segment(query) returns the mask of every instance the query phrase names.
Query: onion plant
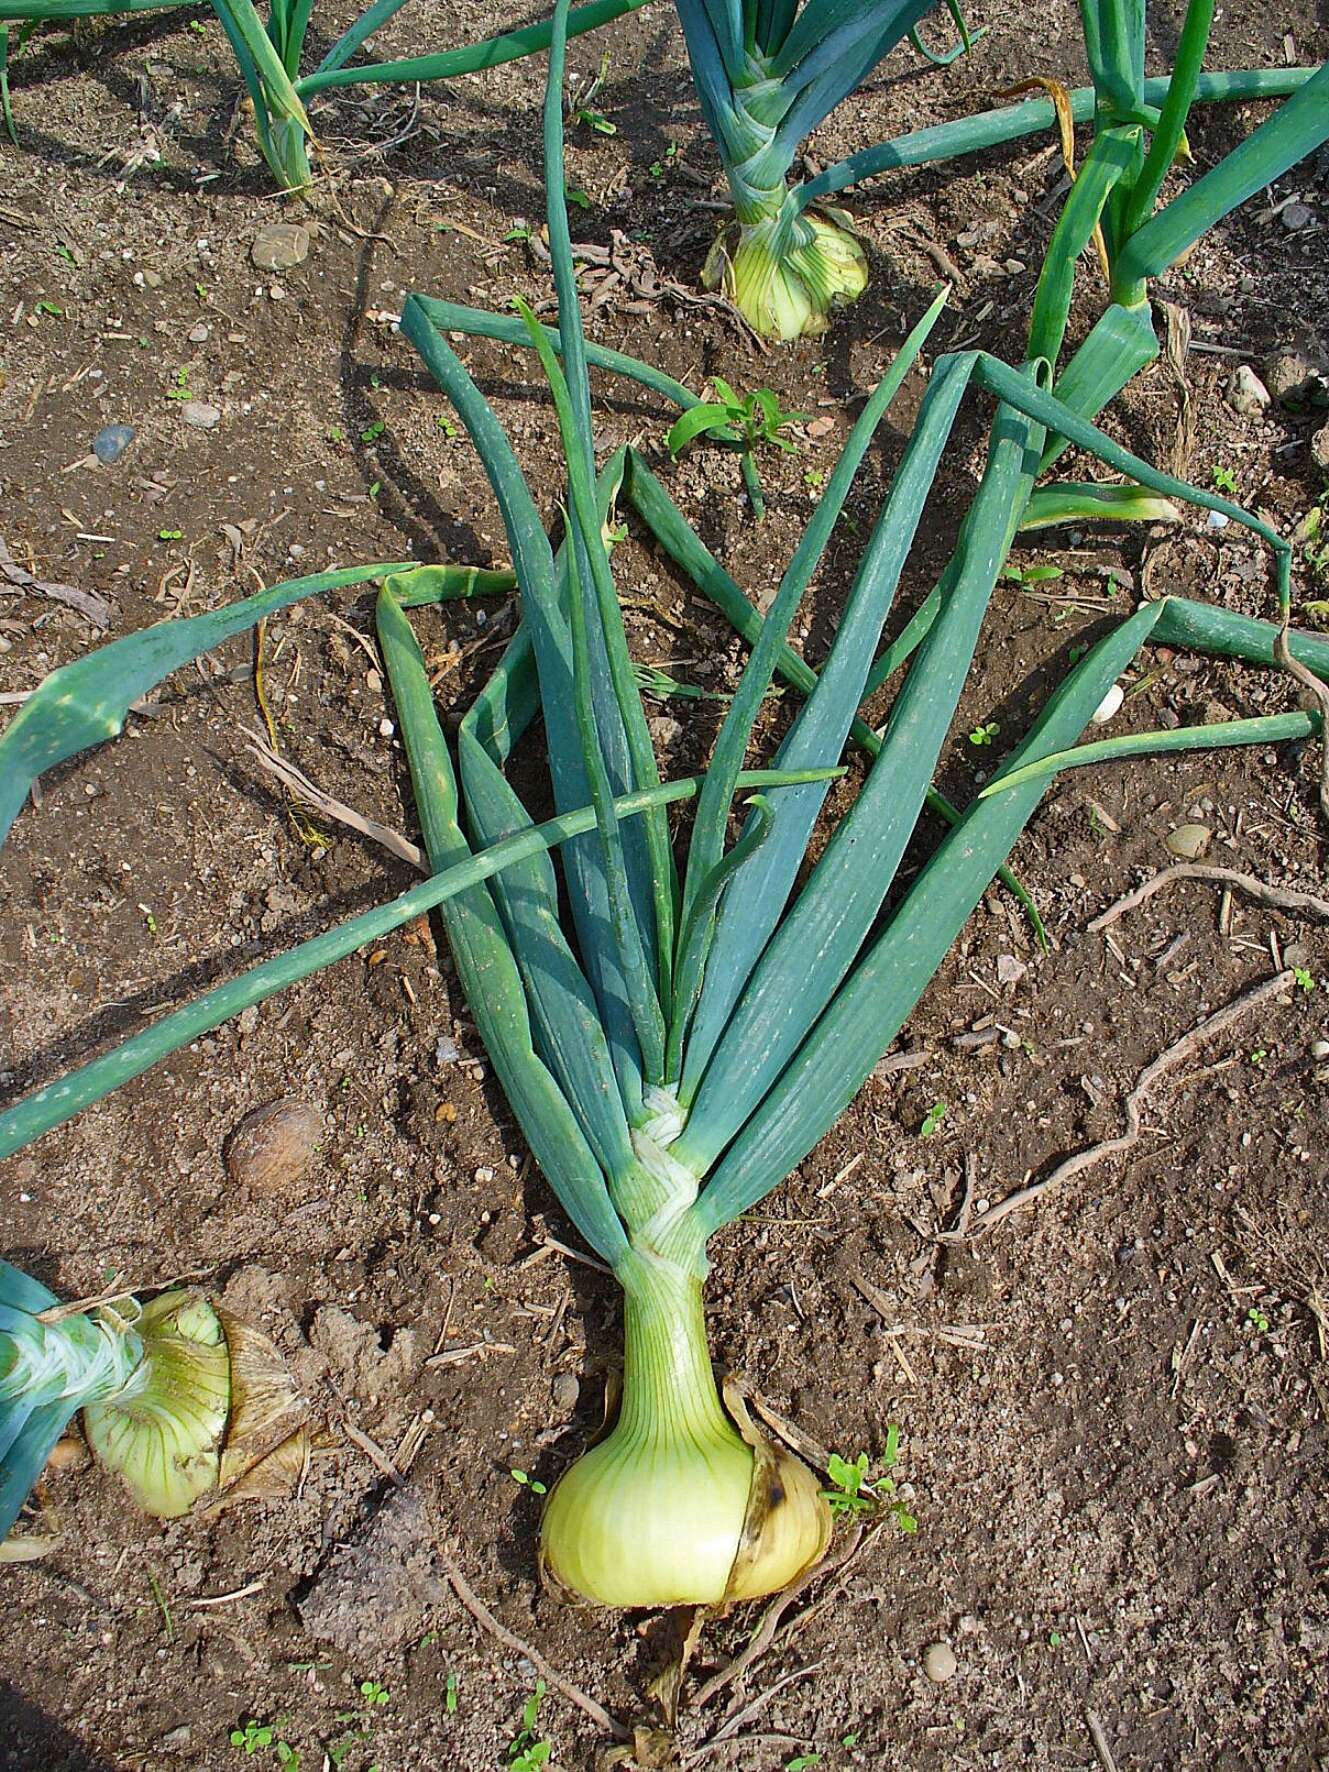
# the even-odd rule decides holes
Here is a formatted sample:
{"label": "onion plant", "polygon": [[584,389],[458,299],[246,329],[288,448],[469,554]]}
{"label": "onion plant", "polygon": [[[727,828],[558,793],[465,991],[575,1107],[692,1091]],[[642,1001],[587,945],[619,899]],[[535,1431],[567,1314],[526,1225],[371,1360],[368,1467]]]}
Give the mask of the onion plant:
{"label": "onion plant", "polygon": [[[300,73],[315,0],[270,0],[266,20],[251,0],[209,0],[233,51],[252,107],[260,151],[281,188],[302,192],[311,182],[307,149],[319,146],[306,106],[316,94],[338,86],[425,83],[480,71],[545,49],[551,30],[548,21],[505,32],[478,44],[387,61],[356,63],[352,59],[379,30],[408,4],[410,0],[374,0],[335,41],[311,72]],[[0,0],[0,114],[11,139],[18,145],[8,80],[8,27],[17,21],[29,30],[41,24],[67,24],[78,18],[180,9],[182,0]],[[646,0],[591,0],[572,11],[569,34],[585,32],[639,8]]]}
{"label": "onion plant", "polygon": [[[193,1289],[168,1291],[143,1304],[128,1295],[83,1309],[63,1306],[50,1290],[8,1263],[0,1260],[0,1542],[5,1540],[55,1446],[79,1410],[87,1442],[103,1466],[121,1476],[137,1505],[162,1519],[184,1514],[203,1496],[234,1485],[268,1463],[299,1472],[307,1451],[305,1411],[275,1347],[267,1338]],[[29,1554],[24,1540],[0,1546],[0,1556]]]}
{"label": "onion plant", "polygon": [[[1057,116],[1053,101],[1040,99],[991,111],[862,149],[812,179],[796,184],[790,176],[804,140],[907,35],[918,44],[916,26],[937,1],[933,0],[676,0],[702,114],[723,166],[735,207],[735,221],[717,238],[703,273],[708,286],[722,285],[759,335],[787,339],[824,330],[835,307],[858,297],[868,282],[867,260],[848,216],[827,201],[874,175],[901,167],[951,159],[1052,125]],[[1308,68],[1213,74],[1200,80],[1186,102],[1288,93],[1309,77]],[[1151,128],[1169,80],[1144,81],[1141,56],[1128,83],[1134,122]],[[1107,45],[1142,42],[1143,0],[1122,0],[1119,35],[1094,40]],[[1097,86],[1070,94],[1070,111],[1082,122],[1102,96]],[[964,49],[973,41],[954,7]],[[1161,147],[1154,166],[1167,171]]]}
{"label": "onion plant", "polygon": [[[1054,691],[993,780],[905,886],[899,875],[969,673],[998,574],[1047,463],[1069,442],[1153,497],[1219,511],[1270,546],[1282,610],[1289,606],[1290,548],[1262,519],[1155,469],[1100,432],[1091,419],[1132,372],[1118,361],[1099,371],[1099,331],[1057,376],[1076,260],[1117,196],[1147,189],[1149,153],[1131,153],[1143,124],[1104,120],[1099,135],[1125,143],[1101,152],[1071,188],[1039,288],[1025,361],[1018,370],[976,351],[940,357],[819,674],[788,646],[788,634],[874,432],[941,310],[934,302],[863,409],[764,617],[712,556],[639,455],[620,450],[597,475],[588,378],[563,193],[562,91],[567,4],[559,0],[544,113],[549,239],[559,298],[558,347],[527,310],[520,317],[550,385],[566,471],[557,550],[502,427],[422,296],[407,298],[401,326],[471,436],[500,508],[521,600],[521,625],[448,746],[407,610],[410,603],[482,589],[454,569],[384,572],[375,615],[432,877],[394,901],[257,968],[0,1115],[3,1156],[222,1018],[436,904],[474,1021],[536,1162],[579,1233],[607,1264],[624,1294],[624,1392],[613,1428],[553,1486],[542,1525],[541,1562],[551,1583],[599,1604],[719,1603],[778,1589],[822,1554],[831,1522],[812,1473],[758,1436],[713,1376],[701,1299],[710,1243],[789,1176],[846,1108],[905,1022],[957,935],[1111,685],[1149,637],[1267,661],[1283,656],[1329,679],[1329,642],[1173,598],[1146,605],[1099,640]],[[700,782],[660,783],[605,545],[605,509],[616,494],[748,642],[749,657]],[[54,674],[0,741],[22,791],[33,771],[115,732],[136,687],[208,638],[185,622],[154,628]],[[984,473],[928,616],[907,629],[914,663],[879,730],[857,717],[868,688],[902,649],[877,650],[952,426],[968,394],[997,401]],[[1111,262],[1141,277],[1213,221],[1328,135],[1324,71],[1216,170],[1199,209],[1192,190],[1137,226],[1109,217]],[[764,777],[744,777],[759,710],[777,673],[803,697]],[[555,817],[537,826],[504,767],[539,717]],[[869,753],[857,792],[809,868],[808,847],[848,743]],[[360,575],[349,572],[289,584],[204,621],[233,623]],[[688,843],[676,855],[664,805],[696,794]],[[1315,732],[1317,715],[1280,716],[1277,737]],[[738,834],[729,830],[733,799],[756,786]],[[1243,722],[1242,740],[1268,742],[1269,722]],[[559,845],[567,921],[551,846]]]}

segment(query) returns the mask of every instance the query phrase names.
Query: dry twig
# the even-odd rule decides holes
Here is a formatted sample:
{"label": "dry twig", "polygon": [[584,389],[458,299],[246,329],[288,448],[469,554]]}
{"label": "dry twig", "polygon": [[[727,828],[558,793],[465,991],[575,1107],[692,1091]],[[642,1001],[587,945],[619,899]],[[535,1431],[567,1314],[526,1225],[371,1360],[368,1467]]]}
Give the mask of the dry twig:
{"label": "dry twig", "polygon": [[1260,903],[1282,910],[1329,919],[1329,901],[1295,889],[1270,886],[1253,876],[1225,868],[1198,863],[1180,862],[1162,869],[1133,891],[1123,896],[1088,924],[1089,932],[1099,932],[1164,888],[1180,880],[1199,880],[1219,884],[1229,890],[1236,889]]}
{"label": "dry twig", "polygon": [[1124,1104],[1127,1132],[1100,1142],[1067,1158],[1043,1179],[1017,1190],[979,1216],[971,1225],[970,1237],[977,1237],[1063,1181],[1113,1155],[1120,1154],[1133,1147],[1141,1137],[1140,1109],[1144,1098],[1158,1079],[1189,1055],[1196,1046],[1293,985],[1296,976],[1289,968],[1254,988],[1215,1013],[1168,1048],[1145,1068]]}
{"label": "dry twig", "polygon": [[547,1683],[580,1709],[601,1729],[618,1741],[630,1741],[632,1732],[592,1697],[559,1674],[534,1647],[518,1637],[499,1622],[473,1591],[445,1545],[436,1540],[435,1546],[447,1577],[463,1607],[483,1629],[510,1650],[526,1658]]}

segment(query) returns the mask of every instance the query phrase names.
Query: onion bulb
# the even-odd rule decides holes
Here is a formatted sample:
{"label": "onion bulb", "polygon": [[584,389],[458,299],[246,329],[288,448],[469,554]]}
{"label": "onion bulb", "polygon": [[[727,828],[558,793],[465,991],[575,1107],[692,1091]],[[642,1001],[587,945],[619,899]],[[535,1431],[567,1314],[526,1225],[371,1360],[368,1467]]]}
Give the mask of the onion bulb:
{"label": "onion bulb", "polygon": [[573,1464],[552,1489],[541,1525],[541,1570],[551,1586],[599,1605],[636,1608],[715,1604],[779,1591],[823,1556],[830,1534],[830,1513],[811,1472],[798,1460],[760,1439],[731,1397],[737,1425],[718,1398],[706,1344],[699,1278],[666,1261],[654,1260],[625,1285],[625,1370],[620,1412],[611,1432]]}
{"label": "onion bulb", "polygon": [[867,259],[846,215],[839,210],[823,213],[806,211],[792,218],[776,213],[738,224],[737,238],[730,250],[731,228],[719,237],[707,259],[702,278],[708,288],[721,287],[759,335],[788,340],[825,331],[833,310],[859,297],[868,282]]}

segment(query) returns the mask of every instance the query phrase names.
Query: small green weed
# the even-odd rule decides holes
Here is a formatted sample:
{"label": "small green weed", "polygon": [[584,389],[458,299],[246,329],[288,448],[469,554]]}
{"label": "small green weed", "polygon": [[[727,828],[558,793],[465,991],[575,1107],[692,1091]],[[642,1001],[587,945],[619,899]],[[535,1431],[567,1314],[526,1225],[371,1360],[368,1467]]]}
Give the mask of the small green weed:
{"label": "small green weed", "polygon": [[1308,968],[1297,966],[1292,969],[1295,983],[1303,992],[1309,994],[1314,992],[1317,988],[1316,980]]}
{"label": "small green weed", "polygon": [[1235,470],[1222,465],[1215,465],[1212,470],[1212,480],[1216,489],[1226,494],[1235,496],[1238,492]]}
{"label": "small green weed", "polygon": [[710,382],[718,399],[692,408],[682,414],[668,433],[667,445],[674,456],[698,436],[726,430],[735,431],[748,449],[760,443],[772,444],[786,453],[796,453],[797,444],[780,433],[793,426],[806,421],[809,415],[802,412],[782,410],[775,392],[768,388],[759,388],[742,398],[723,377],[713,375]]}
{"label": "small green weed", "polygon": [[1268,1334],[1270,1327],[1270,1321],[1267,1315],[1257,1306],[1252,1306],[1247,1310],[1246,1319],[1259,1334]]}
{"label": "small green weed", "polygon": [[1054,582],[1064,577],[1064,569],[1054,565],[1040,565],[1022,566],[1015,563],[1008,563],[1001,569],[1000,578],[1025,586]]}
{"label": "small green weed", "polygon": [[920,1126],[919,1137],[925,1139],[929,1138],[935,1134],[944,1120],[948,1110],[945,1101],[937,1101],[926,1113]]}
{"label": "small green weed", "polygon": [[524,1706],[520,1728],[508,1745],[509,1772],[537,1772],[549,1761],[552,1751],[551,1743],[547,1739],[537,1738],[538,1713],[547,1689],[545,1681],[537,1680],[534,1692]]}
{"label": "small green weed", "polygon": [[898,1463],[900,1431],[897,1423],[887,1425],[886,1443],[881,1456],[881,1475],[872,1476],[868,1455],[862,1451],[853,1463],[833,1453],[827,1460],[827,1473],[833,1487],[820,1491],[834,1515],[854,1515],[872,1511],[884,1506],[888,1515],[899,1530],[911,1534],[917,1530],[917,1521],[901,1501],[887,1499],[893,1494],[895,1485],[890,1473]]}
{"label": "small green weed", "polygon": [[995,720],[980,724],[968,734],[969,743],[977,747],[991,746],[1001,730],[999,723]]}
{"label": "small green weed", "polygon": [[193,393],[189,384],[189,372],[186,366],[176,370],[172,386],[167,390],[166,399],[178,401],[187,401],[193,398]]}
{"label": "small green weed", "polygon": [[547,1493],[547,1486],[532,1477],[525,1471],[517,1468],[510,1468],[509,1475],[518,1485],[528,1488],[533,1495],[543,1495]]}

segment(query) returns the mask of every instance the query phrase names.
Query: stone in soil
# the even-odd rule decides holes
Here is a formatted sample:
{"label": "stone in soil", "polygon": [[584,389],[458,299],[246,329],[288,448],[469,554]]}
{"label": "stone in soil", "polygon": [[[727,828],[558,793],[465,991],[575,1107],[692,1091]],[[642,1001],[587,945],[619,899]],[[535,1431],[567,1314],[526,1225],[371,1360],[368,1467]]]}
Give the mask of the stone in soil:
{"label": "stone in soil", "polygon": [[1239,366],[1232,376],[1227,391],[1227,403],[1239,417],[1256,418],[1269,406],[1271,398],[1269,391],[1251,366],[1244,364]]}
{"label": "stone in soil", "polygon": [[200,401],[189,401],[182,408],[181,415],[184,422],[191,427],[203,430],[213,430],[219,423],[222,416],[221,409],[214,404]]}
{"label": "stone in soil", "polygon": [[930,1645],[924,1652],[922,1664],[926,1677],[934,1683],[944,1683],[952,1679],[958,1670],[958,1664],[955,1654],[949,1645],[943,1642],[938,1642]]}
{"label": "stone in soil", "polygon": [[133,440],[136,434],[134,428],[126,424],[111,424],[99,431],[92,441],[92,452],[101,463],[108,465],[118,459]]}
{"label": "stone in soil", "polygon": [[1186,823],[1169,832],[1165,840],[1166,847],[1174,856],[1187,861],[1197,860],[1207,852],[1213,835],[1209,828],[1197,823]]}
{"label": "stone in soil", "polygon": [[255,266],[263,270],[276,271],[290,269],[304,262],[308,254],[310,243],[309,230],[300,223],[274,222],[261,229],[251,246],[251,259]]}
{"label": "stone in soil", "polygon": [[449,1592],[439,1567],[423,1502],[418,1492],[410,1487],[392,1491],[365,1530],[351,1544],[337,1548],[325,1558],[297,1609],[305,1628],[318,1640],[327,1642],[367,1665],[419,1634],[426,1615],[448,1599]]}

